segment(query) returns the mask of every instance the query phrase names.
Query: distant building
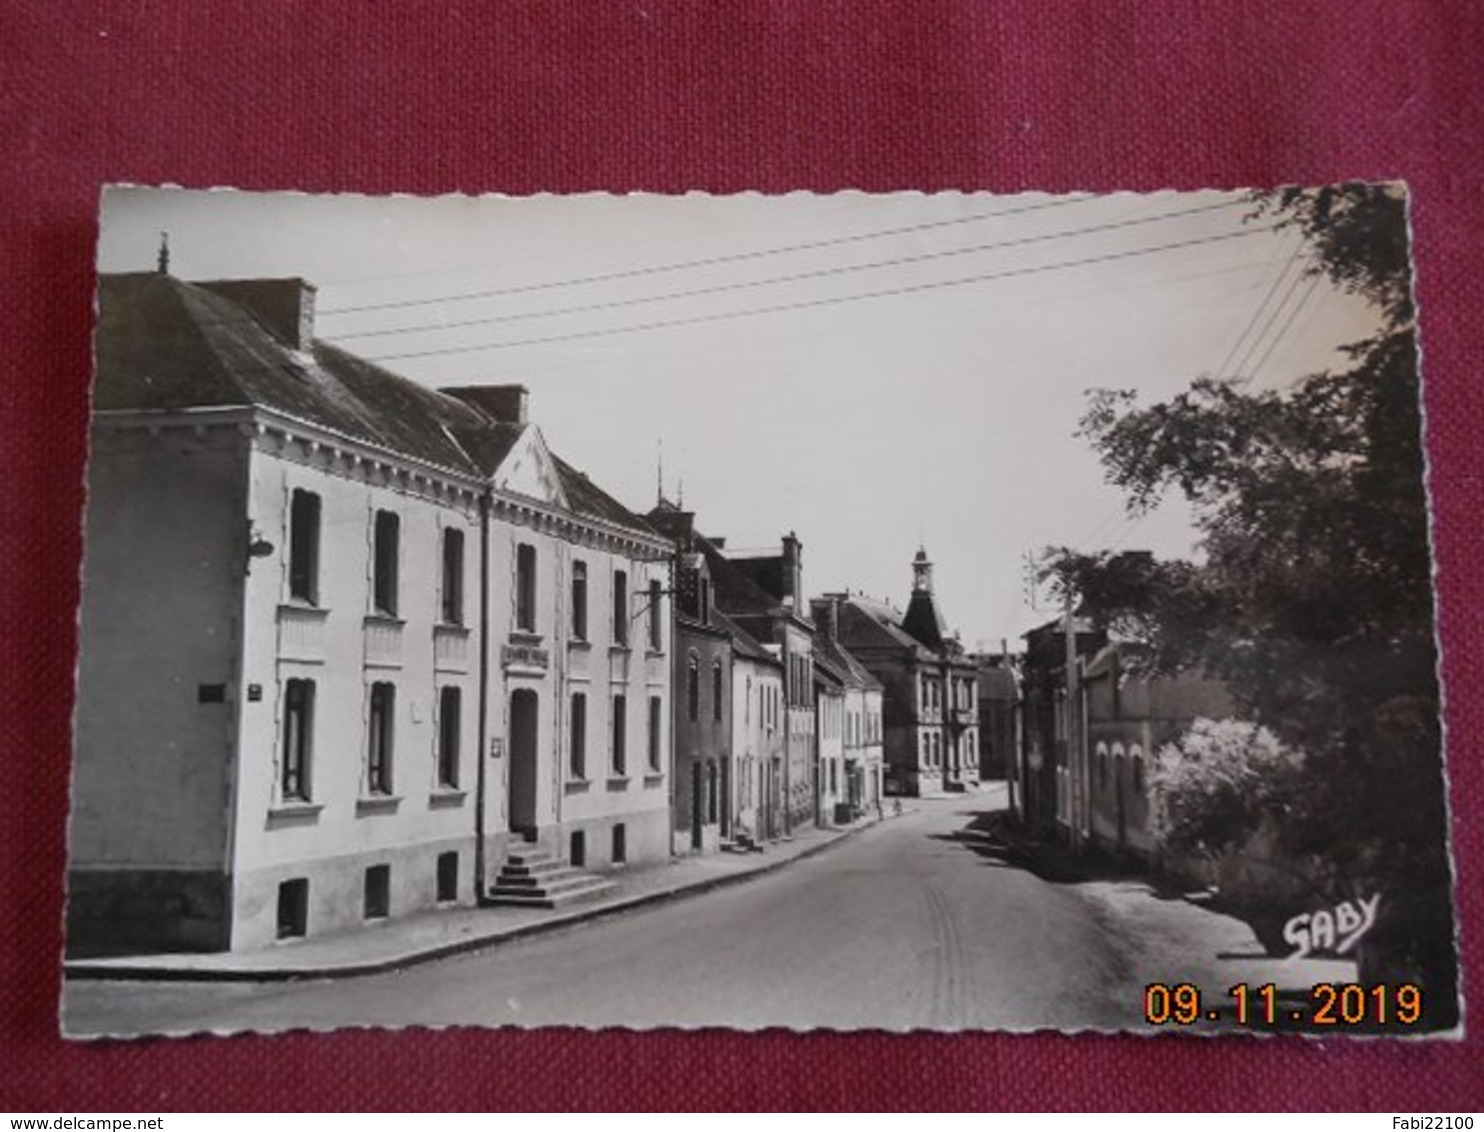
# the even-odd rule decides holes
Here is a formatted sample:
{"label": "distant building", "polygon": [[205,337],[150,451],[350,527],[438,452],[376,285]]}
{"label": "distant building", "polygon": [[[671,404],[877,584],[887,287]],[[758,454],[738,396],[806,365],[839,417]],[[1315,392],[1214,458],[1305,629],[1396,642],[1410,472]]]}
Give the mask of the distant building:
{"label": "distant building", "polygon": [[785,667],[779,647],[762,645],[719,611],[715,614],[731,629],[732,667],[732,755],[735,773],[730,780],[731,838],[745,848],[782,836],[782,786],[785,751],[786,712],[784,690]]}
{"label": "distant building", "polygon": [[[1022,741],[1024,753],[1021,765],[1020,796],[1023,800],[1023,817],[1030,830],[1047,835],[1071,830],[1073,800],[1073,751],[1068,739],[1074,722],[1068,697],[1068,633],[1065,619],[1057,618],[1027,632],[1021,684]],[[1106,645],[1108,636],[1088,619],[1079,617],[1074,621],[1072,654],[1080,665]]]}
{"label": "distant building", "polygon": [[1149,773],[1161,747],[1181,736],[1196,718],[1222,719],[1232,716],[1236,706],[1224,682],[1195,672],[1164,675],[1142,674],[1134,663],[1139,651],[1135,646],[1112,644],[1100,650],[1087,664],[1081,680],[1088,730],[1091,836],[1094,841],[1111,850],[1145,856],[1151,852]]}
{"label": "distant building", "polygon": [[727,800],[733,775],[732,756],[733,647],[731,627],[715,608],[713,587],[706,557],[697,548],[693,514],[663,503],[650,514],[650,523],[674,542],[673,738],[676,781],[672,806],[674,851],[679,854],[716,850],[730,821]]}
{"label": "distant building", "polygon": [[1013,782],[1018,781],[1018,763],[1021,745],[1019,735],[1019,713],[1020,683],[1013,657],[1003,654],[976,655],[978,712],[979,768],[981,781],[1002,780]]}
{"label": "distant building", "polygon": [[888,793],[922,795],[975,788],[979,784],[976,668],[949,631],[933,592],[932,565],[921,548],[913,562],[913,590],[905,615],[886,604],[852,594],[826,595],[839,599],[839,641],[883,687],[885,784]]}
{"label": "distant building", "polygon": [[814,824],[816,811],[815,750],[816,709],[813,676],[813,625],[809,619],[803,585],[802,544],[792,532],[783,537],[780,554],[728,555],[721,539],[700,540],[699,545],[710,567],[718,607],[747,635],[776,652],[783,667],[783,756],[779,778],[781,836],[787,836],[793,829]]}
{"label": "distant building", "polygon": [[162,272],[100,278],[69,882],[69,946],[74,949],[243,949],[486,897],[508,852],[535,844],[594,868],[669,854],[669,542],[547,449],[518,385],[433,392],[314,338],[314,287],[297,279],[187,283]]}
{"label": "distant building", "polygon": [[814,641],[816,664],[823,662],[837,675],[843,692],[840,752],[842,763],[843,787],[835,793],[833,820],[842,822],[880,811],[884,784],[884,770],[882,736],[883,687],[864,665],[847,651],[839,641],[840,597],[835,595],[811,600],[812,617],[818,629]]}

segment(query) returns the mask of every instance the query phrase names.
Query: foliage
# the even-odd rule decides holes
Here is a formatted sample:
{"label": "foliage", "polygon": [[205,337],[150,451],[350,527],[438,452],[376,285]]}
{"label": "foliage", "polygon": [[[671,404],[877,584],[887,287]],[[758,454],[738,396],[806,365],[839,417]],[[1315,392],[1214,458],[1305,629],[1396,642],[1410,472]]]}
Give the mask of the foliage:
{"label": "foliage", "polygon": [[1187,390],[1161,403],[1143,406],[1131,391],[1092,392],[1079,429],[1099,454],[1108,481],[1124,490],[1130,514],[1142,514],[1172,490],[1191,501],[1202,536],[1200,562],[1156,561],[1151,557],[1048,550],[1042,572],[1078,599],[1084,613],[1147,641],[1153,668],[1172,672],[1194,664],[1224,679],[1247,715],[1308,756],[1296,778],[1280,775],[1291,793],[1281,829],[1286,848],[1295,856],[1320,853],[1348,886],[1385,890],[1394,918],[1387,932],[1408,955],[1425,955],[1435,987],[1451,986],[1453,960],[1427,530],[1416,348],[1403,197],[1390,187],[1351,185],[1319,190],[1287,190],[1254,197],[1254,215],[1301,230],[1315,252],[1314,270],[1375,304],[1379,329],[1346,349],[1349,366],[1304,377],[1287,389],[1255,391],[1239,380],[1194,379]]}
{"label": "foliage", "polygon": [[1298,782],[1302,763],[1300,754],[1282,743],[1268,728],[1232,719],[1218,720],[1196,719],[1185,734],[1159,751],[1149,781],[1153,804],[1151,829],[1157,842],[1166,850],[1211,858],[1242,846],[1257,830],[1266,816],[1283,814]]}

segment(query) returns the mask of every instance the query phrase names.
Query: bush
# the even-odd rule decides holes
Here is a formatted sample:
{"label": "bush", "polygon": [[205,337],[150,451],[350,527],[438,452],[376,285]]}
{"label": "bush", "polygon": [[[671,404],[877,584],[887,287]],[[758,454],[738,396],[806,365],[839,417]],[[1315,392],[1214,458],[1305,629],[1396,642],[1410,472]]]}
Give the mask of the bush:
{"label": "bush", "polygon": [[1268,729],[1245,721],[1196,719],[1184,735],[1159,750],[1150,780],[1152,801],[1151,828],[1157,843],[1164,851],[1213,859],[1247,843],[1266,822],[1281,822],[1304,762],[1300,753],[1286,746]]}

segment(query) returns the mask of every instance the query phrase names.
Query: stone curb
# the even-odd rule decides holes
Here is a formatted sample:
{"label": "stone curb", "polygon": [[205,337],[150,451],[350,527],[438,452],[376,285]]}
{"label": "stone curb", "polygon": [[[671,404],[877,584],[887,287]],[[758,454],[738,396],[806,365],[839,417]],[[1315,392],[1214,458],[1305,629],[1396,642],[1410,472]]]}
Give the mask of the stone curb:
{"label": "stone curb", "polygon": [[823,852],[886,820],[882,818],[856,825],[784,859],[772,861],[752,869],[582,906],[549,918],[503,928],[480,935],[435,944],[381,959],[313,967],[282,966],[262,969],[113,966],[82,960],[63,963],[66,978],[77,980],[258,983],[340,979],[387,973],[501,944],[637,908],[699,894],[766,875]]}

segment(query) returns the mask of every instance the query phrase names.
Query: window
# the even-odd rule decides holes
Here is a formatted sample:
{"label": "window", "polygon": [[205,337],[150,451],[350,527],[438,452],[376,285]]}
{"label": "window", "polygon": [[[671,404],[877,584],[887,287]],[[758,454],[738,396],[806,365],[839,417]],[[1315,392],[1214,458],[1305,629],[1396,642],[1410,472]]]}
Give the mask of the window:
{"label": "window", "polygon": [[284,699],[283,746],[281,768],[281,794],[284,801],[309,801],[311,797],[310,788],[310,772],[313,742],[314,699],[315,687],[313,681],[304,679],[290,679],[285,684]]}
{"label": "window", "polygon": [[744,705],[744,722],[750,722],[751,714],[752,680],[750,676],[746,678],[745,686]]}
{"label": "window", "polygon": [[307,931],[308,893],[308,880],[304,877],[281,882],[278,888],[277,915],[277,939],[304,937]]}
{"label": "window", "polygon": [[365,870],[363,904],[365,919],[380,919],[388,916],[390,900],[390,867],[384,864],[369,867]]}
{"label": "window", "polygon": [[616,645],[625,646],[629,644],[629,622],[627,576],[624,570],[615,570],[613,578],[613,640]]}
{"label": "window", "polygon": [[447,625],[462,626],[464,621],[464,533],[460,529],[449,527],[443,529],[441,613],[442,622]]}
{"label": "window", "polygon": [[650,696],[649,701],[648,756],[650,772],[660,773],[662,769],[662,733],[663,711],[661,698],[657,696]]}
{"label": "window", "polygon": [[586,862],[585,845],[585,831],[578,830],[571,833],[569,840],[569,864],[578,868],[585,867]]}
{"label": "window", "polygon": [[518,631],[535,632],[537,627],[536,610],[536,548],[528,544],[522,544],[517,547],[516,578],[516,624]]}
{"label": "window", "polygon": [[376,612],[389,616],[396,616],[398,604],[398,565],[400,534],[400,521],[396,514],[386,511],[377,511],[374,518],[373,555],[373,607]]}
{"label": "window", "polygon": [[649,586],[649,647],[651,651],[658,652],[663,648],[662,604],[663,600],[661,582],[657,579],[651,579]]}
{"label": "window", "polygon": [[574,639],[585,641],[588,637],[587,578],[587,568],[585,562],[577,561],[573,563],[571,586],[571,632]]}
{"label": "window", "polygon": [[713,662],[712,681],[713,711],[713,719],[719,721],[723,719],[724,700],[723,677],[723,672],[720,659]]}
{"label": "window", "polygon": [[688,718],[692,721],[698,720],[699,714],[699,664],[698,657],[692,652],[688,658],[687,679],[687,708]]}
{"label": "window", "polygon": [[292,493],[291,502],[289,549],[289,581],[291,598],[313,605],[318,603],[319,550],[321,518],[321,500],[317,494],[296,488]]}
{"label": "window", "polygon": [[620,694],[613,696],[612,736],[612,767],[615,775],[622,776],[626,773],[626,696]]}
{"label": "window", "polygon": [[459,854],[456,850],[438,854],[436,868],[436,899],[440,902],[452,902],[458,899]]}
{"label": "window", "polygon": [[578,692],[571,695],[570,750],[569,762],[571,778],[582,779],[586,777],[587,694]]}
{"label": "window", "polygon": [[371,685],[368,727],[367,787],[371,795],[390,795],[392,791],[392,762],[394,727],[395,687],[390,683],[378,682]]}
{"label": "window", "polygon": [[461,689],[454,686],[445,686],[440,690],[439,699],[437,778],[439,787],[454,789],[458,787],[459,774],[461,725]]}
{"label": "window", "polygon": [[711,585],[708,577],[703,576],[699,579],[698,588],[698,620],[703,624],[709,625],[711,618]]}
{"label": "window", "polygon": [[614,865],[626,864],[626,824],[617,822],[612,828],[612,845],[611,860]]}

